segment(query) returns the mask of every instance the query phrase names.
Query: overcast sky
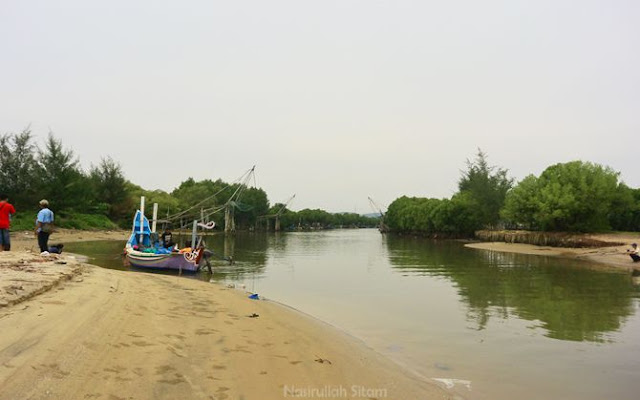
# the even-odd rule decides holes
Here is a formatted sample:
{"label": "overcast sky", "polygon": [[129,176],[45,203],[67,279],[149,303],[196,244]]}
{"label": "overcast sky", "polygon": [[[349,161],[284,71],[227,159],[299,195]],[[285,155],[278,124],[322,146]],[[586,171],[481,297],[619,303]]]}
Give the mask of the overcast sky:
{"label": "overcast sky", "polygon": [[40,144],[50,130],[78,155],[85,168],[109,155],[121,164],[126,178],[145,188],[171,190],[186,178],[234,180],[255,164],[257,185],[266,191],[272,203],[285,201],[295,193],[290,209],[321,208],[330,211],[370,212],[367,195],[384,207],[399,196],[451,197],[466,160],[474,157],[478,147],[487,153],[491,164],[506,168],[517,181],[532,173],[538,175],[549,165],[578,159],[607,165],[620,172],[627,185],[640,188],[640,0],[487,0],[407,1],[403,0],[173,1],[0,0],[0,133],[17,133],[30,124]]}

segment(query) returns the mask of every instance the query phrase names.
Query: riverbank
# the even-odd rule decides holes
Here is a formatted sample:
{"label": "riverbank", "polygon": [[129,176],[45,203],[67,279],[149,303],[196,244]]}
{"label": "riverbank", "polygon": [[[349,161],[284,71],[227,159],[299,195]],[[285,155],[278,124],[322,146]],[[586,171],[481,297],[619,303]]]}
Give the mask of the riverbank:
{"label": "riverbank", "polygon": [[48,292],[25,297],[21,303],[13,300],[0,309],[0,399],[33,398],[84,399],[238,399],[319,398],[444,399],[453,397],[436,385],[418,379],[347,334],[296,311],[268,301],[249,299],[245,293],[218,285],[179,277],[108,270],[84,264],[69,256],[44,257],[23,251],[0,252],[0,268],[4,297],[8,285],[13,292],[46,278]]}
{"label": "riverbank", "polygon": [[[66,244],[72,242],[103,240],[120,240],[125,241],[128,239],[131,232],[130,230],[119,230],[101,231],[103,230],[90,231],[70,229],[57,229],[51,235],[49,241],[49,245],[60,243]],[[33,253],[39,253],[36,234],[32,231],[18,231],[16,232],[11,232],[11,247],[12,251],[29,251]]]}
{"label": "riverbank", "polygon": [[[610,246],[606,246],[594,248],[576,248],[541,246],[518,243],[494,242],[487,242],[469,243],[464,246],[476,249],[525,254],[564,257],[585,260],[601,264],[610,267],[627,270],[640,269],[640,263],[633,263],[626,250],[630,248],[630,244],[634,242],[640,243],[640,234],[623,232],[625,233],[599,234],[584,235],[587,239],[611,244]],[[621,246],[620,243],[626,243]]]}

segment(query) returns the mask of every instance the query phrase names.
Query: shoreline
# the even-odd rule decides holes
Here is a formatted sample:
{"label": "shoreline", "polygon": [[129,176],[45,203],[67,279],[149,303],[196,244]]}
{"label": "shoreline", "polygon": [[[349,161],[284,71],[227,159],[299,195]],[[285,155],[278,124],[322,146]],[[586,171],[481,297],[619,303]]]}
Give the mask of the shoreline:
{"label": "shoreline", "polygon": [[216,284],[170,276],[110,270],[83,263],[71,254],[43,256],[24,251],[0,252],[0,278],[5,290],[8,282],[20,282],[20,293],[25,294],[29,285],[42,285],[43,291],[0,305],[0,385],[0,399],[27,398],[90,398],[94,399],[159,398],[229,399],[330,398],[450,399],[455,397],[433,381],[426,381],[368,347],[363,341],[327,323],[285,304],[271,301],[251,300],[246,293]]}
{"label": "shoreline", "polygon": [[[482,250],[534,255],[539,255],[574,259],[599,264],[599,268],[613,268],[619,270],[625,270],[631,272],[635,270],[640,270],[640,263],[634,263],[630,258],[626,251],[632,242],[640,242],[640,234],[630,233],[622,233],[618,234],[602,234],[584,235],[590,238],[613,244],[610,246],[591,248],[575,248],[542,246],[518,243],[496,242],[488,242],[466,243],[465,247]],[[620,242],[628,243],[624,245],[619,245]]]}
{"label": "shoreline", "polygon": [[[43,257],[33,252],[36,240],[32,232],[12,232],[12,248],[21,250],[0,253],[0,340],[0,399],[22,397],[79,398],[167,398],[182,397],[218,399],[235,398],[400,398],[459,398],[441,385],[378,353],[357,337],[290,305],[273,301],[256,301],[247,299],[247,294],[216,284],[165,276],[109,270],[88,264],[82,257],[68,253]],[[634,266],[625,251],[627,246],[611,246],[599,248],[560,248],[499,242],[465,243],[466,247],[484,250],[572,258],[598,263],[596,267],[632,270]],[[83,231],[66,230],[53,233],[50,243],[101,240],[126,240],[129,231]],[[166,297],[180,297],[180,292],[201,294],[197,302],[179,305],[183,314],[175,313],[175,307],[161,308]],[[209,374],[185,361],[203,358],[192,347],[211,352]],[[226,320],[212,324],[196,326],[204,318],[214,320],[220,313],[226,313]],[[122,319],[136,329],[126,334],[118,330]],[[32,331],[42,332],[35,347],[28,341]],[[615,235],[614,241],[637,241],[633,236]],[[139,361],[150,358],[156,370],[141,365]],[[149,336],[144,335],[150,325],[161,330]],[[79,351],[83,356],[75,356],[62,368],[59,360],[66,360]],[[248,321],[261,326],[259,334],[251,330]],[[170,372],[169,377],[153,380],[161,371]],[[145,381],[139,388],[127,383],[141,380]],[[111,315],[107,322],[101,322],[101,313]],[[96,334],[101,335],[100,344],[90,339]],[[202,337],[219,339],[213,345]],[[80,300],[95,297],[87,306]],[[117,295],[125,296],[127,301],[115,301]],[[48,382],[45,386],[29,384],[35,382]],[[100,392],[89,392],[89,388],[102,388]],[[101,326],[102,331],[97,333],[92,325]],[[102,354],[97,362],[91,353]],[[173,298],[174,302],[183,303],[185,299]],[[68,319],[85,327],[75,327]],[[43,321],[50,331],[42,331]],[[192,326],[191,335],[183,329]],[[75,307],[60,307],[71,302]],[[45,319],[49,312],[57,316]],[[47,353],[55,354],[54,358],[46,357]],[[152,295],[151,301],[143,293]],[[112,304],[108,310],[103,305]]]}
{"label": "shoreline", "polygon": [[[56,229],[51,235],[49,239],[49,246],[59,243],[67,244],[65,243],[100,240],[119,240],[126,241],[131,233],[131,230],[101,230],[89,231],[70,229]],[[32,231],[11,231],[11,245],[12,251],[25,251],[33,253],[39,253],[36,234]]]}

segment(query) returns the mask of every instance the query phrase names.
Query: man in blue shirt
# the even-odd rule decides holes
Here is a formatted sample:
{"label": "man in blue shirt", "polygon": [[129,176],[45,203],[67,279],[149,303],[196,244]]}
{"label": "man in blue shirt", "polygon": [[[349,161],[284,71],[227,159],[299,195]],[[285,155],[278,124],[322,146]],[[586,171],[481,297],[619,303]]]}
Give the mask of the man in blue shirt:
{"label": "man in blue shirt", "polygon": [[53,227],[54,213],[48,208],[49,204],[47,200],[43,199],[39,203],[41,210],[38,212],[36,222],[36,230],[38,241],[39,246],[42,253],[48,253],[48,240]]}

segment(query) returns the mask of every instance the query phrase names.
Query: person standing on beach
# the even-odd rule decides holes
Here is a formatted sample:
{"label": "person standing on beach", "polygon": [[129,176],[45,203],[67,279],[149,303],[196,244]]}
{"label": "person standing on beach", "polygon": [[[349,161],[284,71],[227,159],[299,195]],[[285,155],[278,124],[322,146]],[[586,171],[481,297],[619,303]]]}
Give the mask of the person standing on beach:
{"label": "person standing on beach", "polygon": [[2,248],[2,251],[10,251],[10,226],[11,218],[16,212],[15,207],[8,202],[8,196],[5,194],[0,194],[0,244]]}
{"label": "person standing on beach", "polygon": [[39,203],[41,210],[38,212],[36,222],[36,231],[39,245],[41,253],[48,254],[48,240],[53,228],[54,214],[49,208],[49,202],[43,198]]}

